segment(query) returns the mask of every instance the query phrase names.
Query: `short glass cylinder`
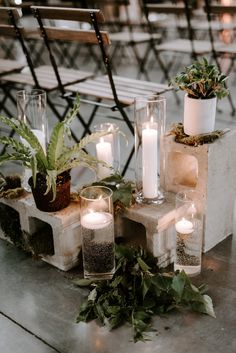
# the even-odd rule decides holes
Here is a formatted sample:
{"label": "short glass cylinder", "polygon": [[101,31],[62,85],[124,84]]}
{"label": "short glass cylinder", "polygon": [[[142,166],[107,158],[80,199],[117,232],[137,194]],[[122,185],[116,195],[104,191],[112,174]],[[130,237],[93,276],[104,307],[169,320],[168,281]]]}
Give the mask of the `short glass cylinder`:
{"label": "short glass cylinder", "polygon": [[135,98],[135,169],[136,191],[136,200],[138,203],[157,204],[161,204],[164,200],[164,196],[160,189],[160,177],[161,163],[164,163],[164,157],[161,147],[165,129],[166,111],[166,98],[158,95],[152,95],[150,96],[139,97]]}
{"label": "short glass cylinder", "polygon": [[88,278],[100,280],[112,278],[115,270],[115,255],[114,232],[113,201],[112,203],[112,190],[106,187],[96,186],[90,186],[92,187],[87,187],[81,191],[80,195],[81,203],[81,230],[82,250],[83,258],[84,278]]}
{"label": "short glass cylinder", "polygon": [[176,241],[176,251],[174,265],[174,270],[183,270],[190,276],[198,275],[201,271],[202,238],[203,228],[203,217],[201,209],[201,201],[200,194],[194,190],[185,190],[176,194],[175,211],[175,219]]}
{"label": "short glass cylinder", "polygon": [[111,131],[111,133],[104,136],[99,139],[96,144],[96,155],[97,159],[104,161],[107,165],[111,167],[111,168],[105,166],[99,165],[98,170],[98,179],[103,179],[109,176],[115,172],[120,172],[120,147],[119,130],[118,126],[114,123],[102,123],[94,126],[93,128],[95,132],[107,132]]}

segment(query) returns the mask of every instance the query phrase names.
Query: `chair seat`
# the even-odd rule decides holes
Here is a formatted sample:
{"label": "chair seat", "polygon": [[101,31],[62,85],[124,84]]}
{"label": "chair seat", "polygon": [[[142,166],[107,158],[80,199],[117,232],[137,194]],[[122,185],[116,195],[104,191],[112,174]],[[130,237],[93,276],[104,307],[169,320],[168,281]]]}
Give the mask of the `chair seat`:
{"label": "chair seat", "polygon": [[0,59],[0,75],[3,74],[19,70],[21,70],[25,65],[21,63],[16,60],[4,59]]}
{"label": "chair seat", "polygon": [[[134,103],[134,98],[141,95],[160,94],[173,89],[168,86],[168,85],[133,79],[117,76],[113,76],[114,81],[119,101],[125,105],[130,105]],[[77,92],[81,94],[91,96],[102,99],[115,100],[110,87],[108,76],[101,76],[94,79],[89,79],[83,82],[72,85],[66,87],[67,90],[73,92]]]}
{"label": "chair seat", "polygon": [[[164,51],[179,52],[188,54],[192,52],[192,50],[191,41],[187,39],[175,39],[177,40],[170,41],[156,46],[157,50],[162,51]],[[194,45],[194,49],[197,55],[199,55],[212,52],[211,51],[211,45],[210,41],[196,40],[193,41]],[[216,49],[220,47],[222,47],[222,43],[218,42],[220,43],[215,43],[215,47]]]}
{"label": "chair seat", "polygon": [[[44,65],[35,69],[36,76],[37,76],[40,87],[46,90],[52,90],[58,87],[58,83],[54,72],[51,66]],[[70,85],[76,82],[86,80],[84,79],[90,78],[94,75],[92,72],[82,71],[72,69],[64,68],[59,68],[59,71],[61,78],[63,86]],[[19,73],[11,74],[2,76],[3,80],[17,83],[35,85],[34,81],[30,72],[28,68],[26,68]]]}
{"label": "chair seat", "polygon": [[110,35],[110,38],[111,42],[121,42],[130,43],[128,42],[142,43],[149,42],[151,38],[157,40],[161,38],[161,35],[157,33],[152,35],[152,38],[151,35],[149,33],[143,32],[119,32],[115,33],[111,33]]}

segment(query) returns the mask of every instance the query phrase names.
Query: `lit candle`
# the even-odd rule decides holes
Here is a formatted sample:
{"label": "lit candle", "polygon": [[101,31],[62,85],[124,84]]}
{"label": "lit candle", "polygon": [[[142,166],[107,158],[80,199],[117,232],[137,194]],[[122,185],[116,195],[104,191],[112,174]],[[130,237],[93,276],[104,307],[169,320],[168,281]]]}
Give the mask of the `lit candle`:
{"label": "lit candle", "polygon": [[185,234],[189,234],[193,233],[194,229],[193,223],[192,222],[187,220],[184,218],[183,218],[175,224],[175,228],[178,233]]}
{"label": "lit candle", "polygon": [[142,163],[143,185],[143,194],[144,198],[156,198],[158,195],[158,138],[157,123],[150,122],[143,124],[142,135]]}
{"label": "lit candle", "polygon": [[85,228],[93,230],[97,229],[101,229],[107,227],[113,220],[112,214],[105,212],[91,212],[86,214],[81,217],[81,226]]}
{"label": "lit candle", "polygon": [[[96,144],[96,149],[97,159],[103,161],[112,167],[113,163],[112,146],[110,142],[106,142],[103,138],[101,138],[99,143]],[[98,176],[100,179],[108,177],[111,173],[110,169],[107,167],[106,167],[99,165],[98,170]]]}

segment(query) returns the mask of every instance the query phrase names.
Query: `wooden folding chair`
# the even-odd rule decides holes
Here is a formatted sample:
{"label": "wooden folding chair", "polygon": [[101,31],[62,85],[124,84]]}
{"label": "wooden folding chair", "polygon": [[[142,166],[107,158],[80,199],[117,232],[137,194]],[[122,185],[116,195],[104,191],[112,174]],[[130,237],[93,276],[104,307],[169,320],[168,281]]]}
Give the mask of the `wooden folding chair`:
{"label": "wooden folding chair", "polygon": [[[38,21],[41,30],[41,34],[50,53],[50,57],[54,66],[55,73],[59,74],[50,49],[50,40],[64,41],[67,40],[87,44],[96,44],[100,49],[102,59],[107,75],[94,78],[75,84],[65,87],[68,92],[78,93],[84,98],[87,103],[94,104],[96,110],[100,107],[111,109],[113,111],[119,111],[122,119],[126,124],[131,133],[134,134],[133,124],[125,108],[132,105],[136,96],[144,95],[148,95],[166,92],[171,89],[166,85],[143,81],[116,76],[114,77],[112,73],[110,59],[107,52],[107,48],[110,44],[108,32],[100,30],[100,24],[104,22],[104,17],[102,13],[99,9],[88,9],[44,7],[33,6],[32,10]],[[88,23],[92,26],[90,30],[80,30],[58,27],[56,21],[54,27],[46,25],[44,21],[49,19],[54,20],[75,21]],[[127,169],[134,152],[133,147],[124,166],[123,173],[125,173]],[[90,127],[94,119],[96,111],[93,110],[88,122],[88,126]]]}
{"label": "wooden folding chair", "polygon": [[[196,32],[193,27],[192,24],[194,13],[193,9],[187,0],[180,1],[176,4],[157,4],[149,0],[143,0],[143,7],[149,26],[150,32],[155,32],[157,28],[150,19],[150,14],[156,13],[157,15],[166,14],[167,16],[166,22],[168,22],[168,17],[170,22],[176,21],[178,24],[178,19],[185,20],[186,26],[185,37],[179,35],[180,32],[176,29],[176,38],[164,40],[161,44],[152,46],[154,56],[163,63],[165,61],[165,79],[168,79],[170,75],[170,71],[174,64],[176,57],[179,56],[182,64],[183,58],[186,55],[191,61],[201,56],[212,55],[210,40],[200,40],[196,38]],[[164,53],[170,55],[170,61],[167,62],[163,58]],[[146,57],[143,65],[146,65],[148,58]],[[215,45],[220,46],[220,42]]]}
{"label": "wooden folding chair", "polygon": [[[6,101],[6,97],[10,97],[13,103],[15,104],[15,100],[11,92],[12,89],[23,89],[27,86],[43,89],[48,93],[47,101],[50,108],[59,120],[63,119],[66,113],[71,106],[73,102],[69,99],[65,90],[65,86],[71,84],[81,81],[93,76],[93,72],[83,71],[60,67],[58,68],[59,76],[57,77],[51,65],[45,65],[37,67],[33,64],[32,59],[27,44],[27,40],[35,37],[35,30],[28,31],[24,28],[18,22],[21,16],[21,13],[19,9],[10,7],[0,7],[0,19],[8,20],[8,24],[3,24],[0,28],[0,35],[5,36],[12,37],[18,40],[26,59],[28,66],[19,72],[5,74],[0,77],[1,81],[0,81],[2,89],[7,93],[3,99],[2,103]],[[55,92],[62,97],[67,104],[62,113],[52,101],[50,97],[50,92]],[[85,132],[90,132],[84,119],[78,113],[78,117],[83,127]],[[78,141],[76,135],[72,133],[75,140]]]}
{"label": "wooden folding chair", "polygon": [[[141,78],[142,76],[149,81],[150,77],[146,68],[141,65],[145,55],[150,49],[153,42],[156,44],[161,41],[161,34],[157,33],[150,35],[149,31],[145,30],[144,24],[141,18],[135,20],[130,17],[130,0],[87,0],[83,2],[87,8],[96,8],[101,9],[105,16],[104,28],[109,31],[110,40],[111,40],[113,48],[112,52],[110,56],[113,62],[113,70],[116,69],[116,73],[119,68],[121,58],[127,56],[127,54],[131,56],[131,61],[134,57],[135,64],[138,68],[137,73],[137,78]],[[139,8],[139,2],[135,5]]]}
{"label": "wooden folding chair", "polygon": [[[231,16],[232,25],[235,20],[236,12],[236,6],[216,5],[212,5],[210,0],[205,0],[205,6],[204,8],[207,16],[208,24],[208,28],[210,40],[211,45],[212,55],[220,70],[222,71],[221,59],[229,59],[229,64],[227,68],[224,73],[228,76],[233,69],[236,57],[236,43],[234,42],[235,32],[235,27],[229,26],[225,27],[223,23],[223,16],[227,14],[227,15]],[[230,31],[232,37],[228,44],[221,42],[221,45],[218,46],[219,34],[225,34],[225,31]],[[229,91],[228,99],[232,110],[231,114],[234,115],[236,110],[232,97]],[[217,40],[215,37],[215,33],[212,21],[214,24],[217,18],[219,24],[219,29],[217,32]]]}

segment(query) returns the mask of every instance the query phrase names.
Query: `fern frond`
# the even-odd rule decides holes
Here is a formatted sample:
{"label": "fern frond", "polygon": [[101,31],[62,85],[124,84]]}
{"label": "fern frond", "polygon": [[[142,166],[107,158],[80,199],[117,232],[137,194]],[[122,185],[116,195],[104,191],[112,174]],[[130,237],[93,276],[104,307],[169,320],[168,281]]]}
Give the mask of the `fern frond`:
{"label": "fern frond", "polygon": [[0,143],[1,143],[14,149],[16,152],[24,154],[27,156],[30,154],[30,151],[28,147],[26,146],[21,142],[16,140],[16,139],[10,137],[2,136],[4,137],[0,137]]}
{"label": "fern frond", "polygon": [[43,149],[40,143],[37,138],[31,130],[25,123],[14,118],[7,118],[0,115],[0,121],[1,121],[8,126],[13,129],[24,139],[28,142],[32,149],[36,150],[38,160],[40,160],[41,164],[45,166],[45,169],[47,169],[47,160]]}
{"label": "fern frond", "polygon": [[59,157],[62,153],[64,146],[64,126],[63,122],[58,122],[55,126],[52,131],[50,141],[47,150],[48,166],[50,169],[54,169],[56,164],[56,162]]}
{"label": "fern frond", "polygon": [[94,133],[90,135],[86,135],[85,137],[81,139],[79,143],[74,146],[77,146],[77,149],[80,150],[86,147],[89,143],[93,143],[98,141],[99,139],[100,138],[106,135],[114,133],[112,131],[110,132],[106,131],[102,131],[100,132],[94,132]]}
{"label": "fern frond", "polygon": [[55,200],[56,196],[56,185],[57,175],[61,173],[56,172],[58,171],[56,170],[48,170],[47,173],[48,173],[46,177],[47,183],[47,190],[45,192],[45,196],[52,188],[53,196],[53,197],[51,201],[52,203]]}

